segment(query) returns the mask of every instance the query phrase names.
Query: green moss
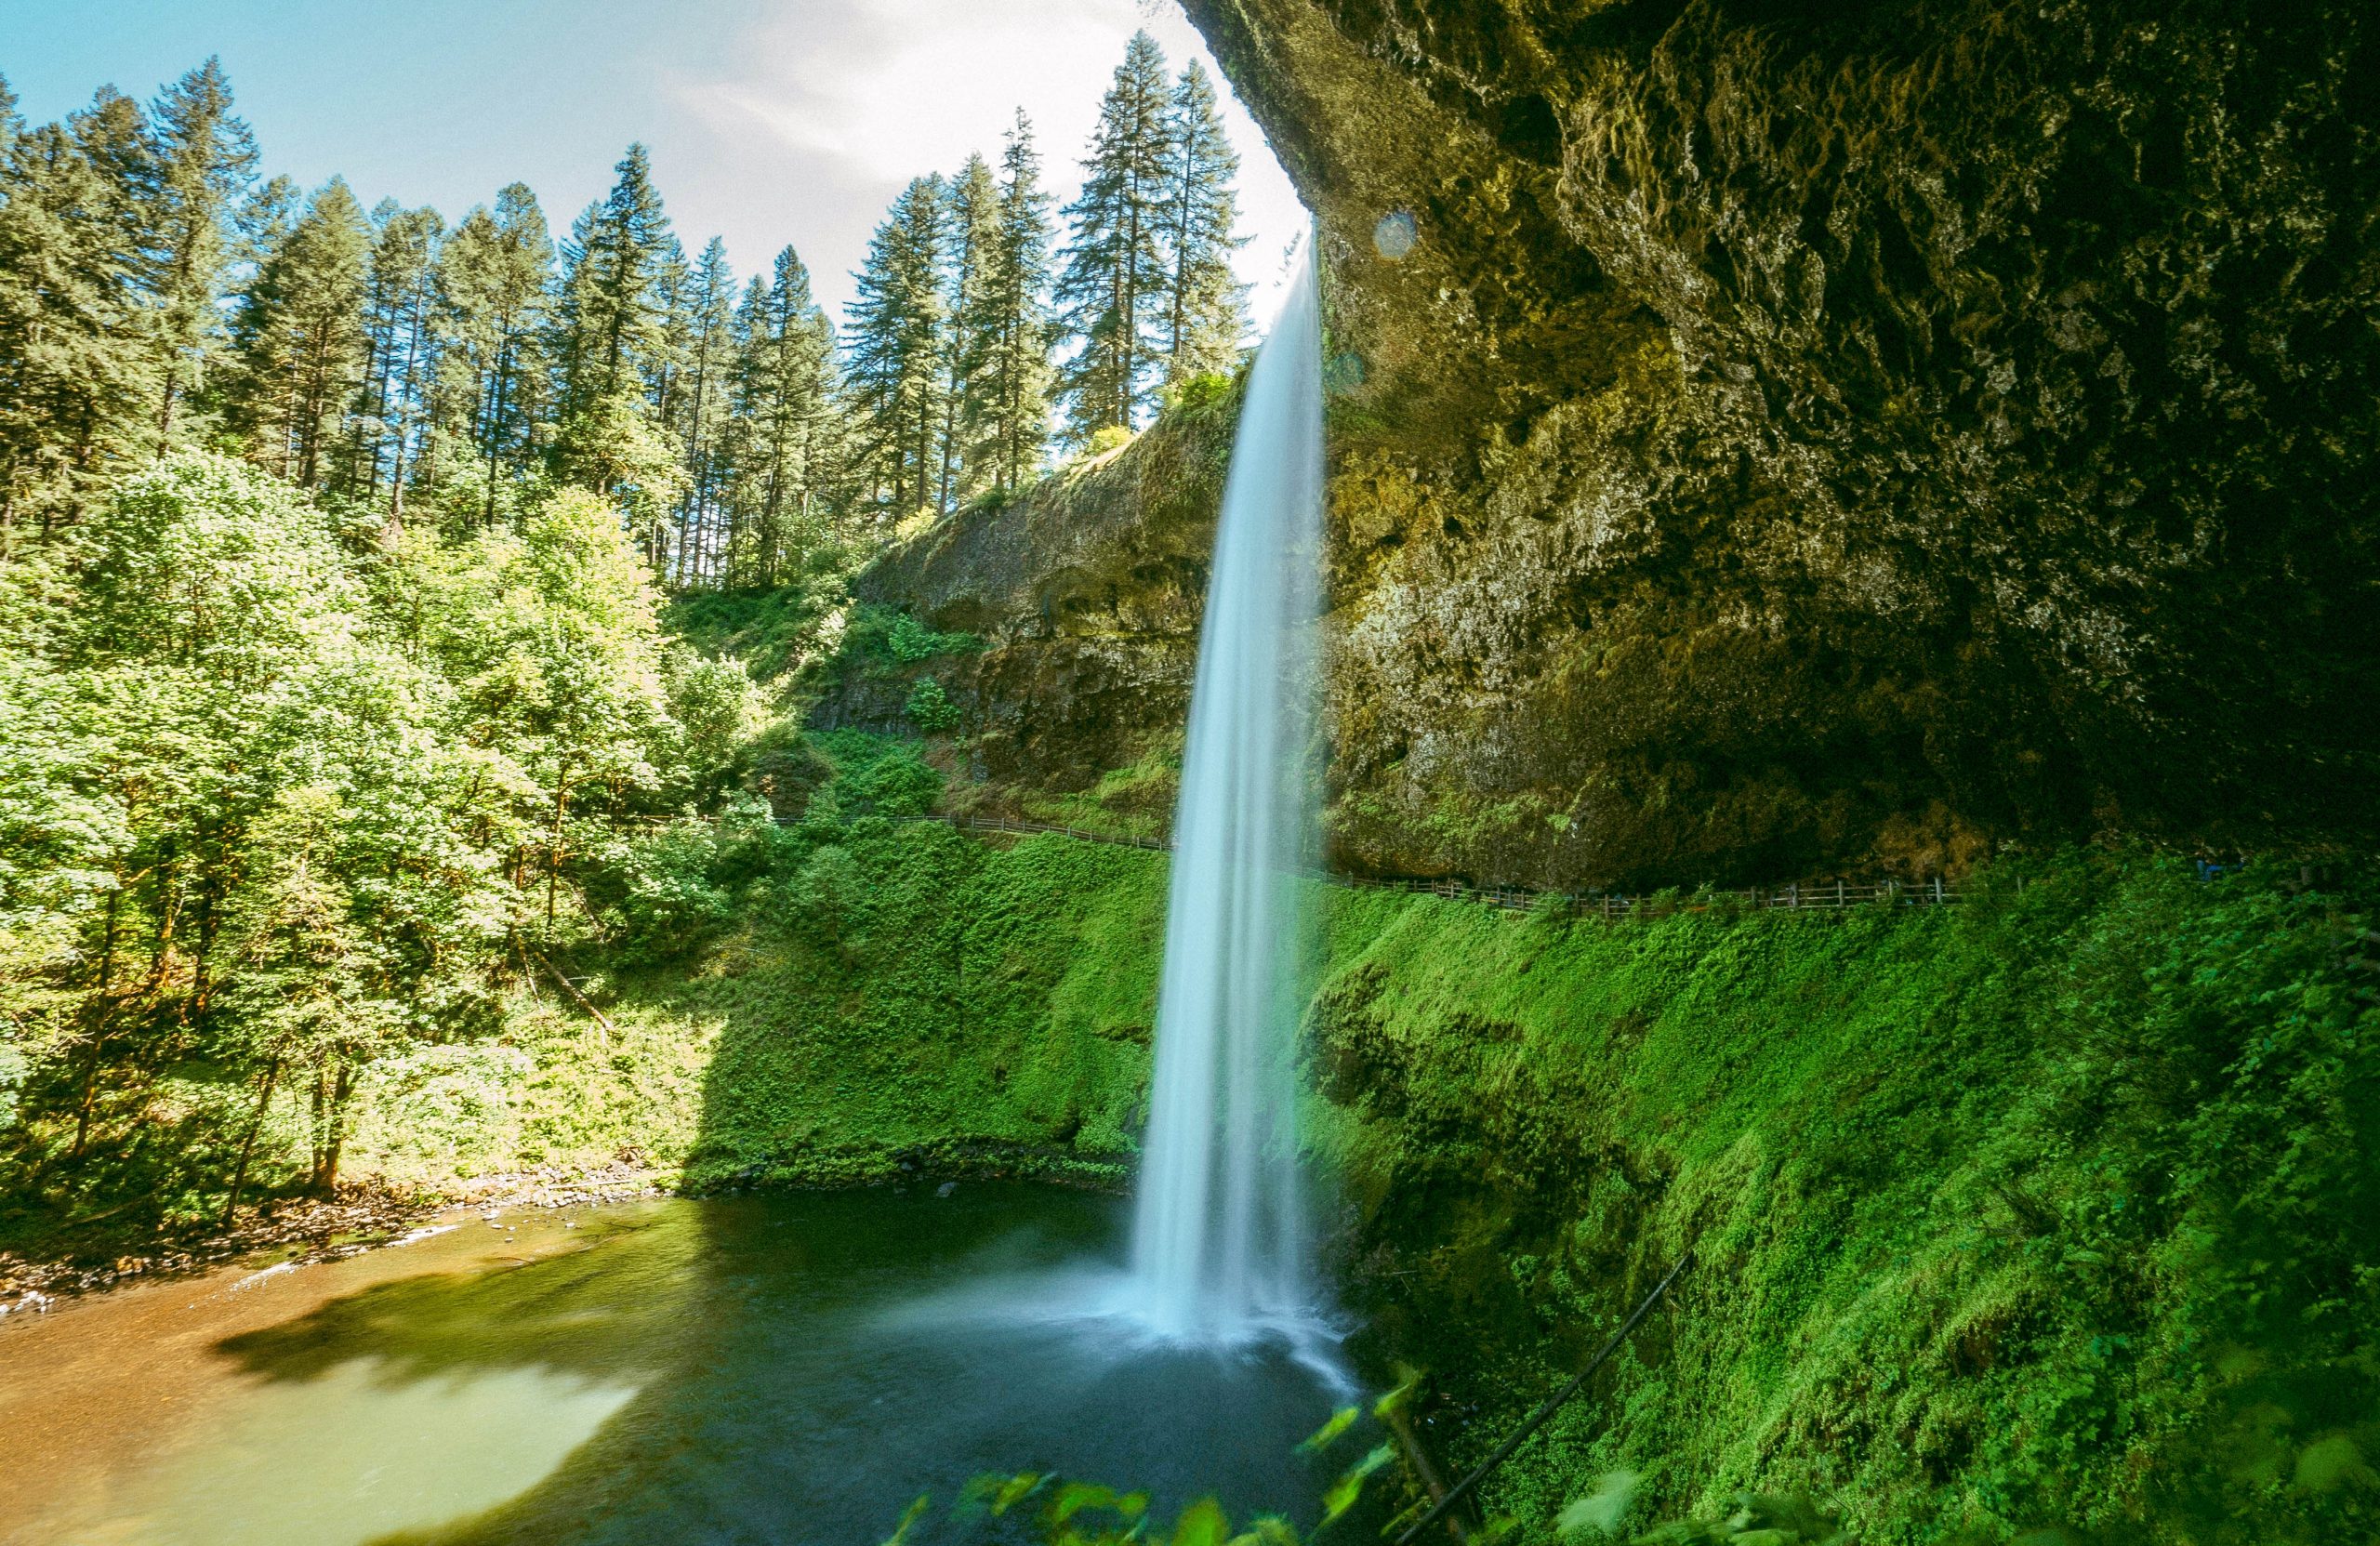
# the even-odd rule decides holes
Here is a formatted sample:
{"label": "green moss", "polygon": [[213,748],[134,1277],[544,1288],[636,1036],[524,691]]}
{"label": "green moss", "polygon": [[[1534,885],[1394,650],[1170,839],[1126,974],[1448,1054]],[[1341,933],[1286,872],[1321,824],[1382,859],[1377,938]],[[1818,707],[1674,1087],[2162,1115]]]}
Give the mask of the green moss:
{"label": "green moss", "polygon": [[[2071,853],[1998,865],[1961,908],[1875,908],[1837,916],[1684,911],[1626,925],[1317,885],[1316,989],[1305,1024],[1309,1143],[1341,1198],[1326,1230],[1367,1358],[1424,1362],[1439,1398],[1424,1411],[1451,1464],[1469,1465],[1570,1369],[1691,1241],[1699,1262],[1620,1359],[1496,1478],[1488,1500],[1537,1531],[1611,1472],[1639,1477],[1632,1522],[1724,1512],[1737,1488],[1812,1497],[1842,1510],[1859,1540],[2002,1539],[2043,1526],[2114,1541],[2322,1541],[2369,1538],[2373,1497],[2359,1479],[2379,1447],[2372,1218],[2380,1217],[2380,1080],[2365,947],[2368,895],[2302,894],[2265,875],[2198,880],[2188,866],[2139,855]],[[616,1041],[551,1004],[515,1028],[534,1062],[497,1114],[423,1086],[401,1124],[494,1165],[505,1141],[555,1164],[631,1151],[699,1186],[871,1182],[911,1169],[1034,1174],[1117,1185],[1128,1176],[1144,1104],[1167,870],[1163,855],[1051,837],[993,846],[938,826],[862,820],[764,829],[720,864],[742,922],[683,967],[649,969],[606,986]],[[848,771],[896,762],[901,750],[862,737],[828,751]]]}
{"label": "green moss", "polygon": [[1635,928],[1517,918],[1435,900],[1354,899],[1335,906],[1330,973],[1316,1001],[1311,1048],[1330,1107],[1321,1138],[1349,1189],[1351,1288],[1382,1343],[1431,1359],[1455,1397],[1478,1408],[1451,1448],[1467,1464],[1557,1381],[1691,1240],[1700,1265],[1619,1368],[1501,1475],[1493,1501],[1541,1523],[1607,1471],[1637,1472],[1648,1515],[1713,1512],[1738,1487],[1835,1499],[1863,1540],[1923,1540],[2050,1525],[2134,1540],[2331,1540],[2369,1532],[2369,1495],[2294,1484],[2299,1458],[2332,1441],[2375,1452],[2371,1243],[2356,1220],[2375,1216],[2373,1011],[2345,960],[2362,914],[2254,879],[2202,884],[2184,866],[2133,856],[2003,865],[1979,900],[1962,909],[1857,912],[1841,919],[1684,914]]}
{"label": "green moss", "polygon": [[1018,804],[1026,818],[1104,836],[1137,839],[1156,839],[1167,832],[1179,788],[1182,746],[1179,733],[1165,737],[1128,766],[1107,771],[1087,790],[1054,795],[1030,790],[1018,791]]}

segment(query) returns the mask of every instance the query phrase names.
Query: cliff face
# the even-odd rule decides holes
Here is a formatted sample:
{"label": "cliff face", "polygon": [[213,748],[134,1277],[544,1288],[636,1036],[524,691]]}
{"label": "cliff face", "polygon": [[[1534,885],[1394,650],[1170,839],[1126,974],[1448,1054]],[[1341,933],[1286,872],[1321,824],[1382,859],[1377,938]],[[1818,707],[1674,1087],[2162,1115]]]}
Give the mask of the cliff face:
{"label": "cliff face", "polygon": [[904,705],[918,675],[932,676],[959,713],[972,772],[1001,784],[1060,793],[1078,791],[1176,737],[1185,720],[1209,561],[1237,403],[1236,393],[1180,411],[1119,452],[1045,479],[1018,499],[968,509],[896,546],[853,582],[856,602],[910,614],[935,630],[973,634],[983,648],[875,672],[845,652],[813,722],[884,732],[915,729]]}
{"label": "cliff face", "polygon": [[[1779,0],[1186,0],[1318,217],[1332,339],[1331,837],[1342,864],[1556,884],[1778,877],[1872,863],[1953,868],[1996,841],[2122,827],[2220,843],[2371,839],[2380,733],[2370,686],[2375,596],[2380,46],[2354,0],[2181,5],[1932,0],[1820,6]],[[1134,486],[1165,509],[1087,534],[1036,498],[999,530],[1025,546],[1065,527],[1045,594],[979,578],[971,594],[1030,603],[1006,626],[1065,643],[981,664],[984,710],[1069,777],[1104,755],[1102,726],[1179,713],[1205,528],[1185,512],[1217,480],[1160,482],[1153,456]],[[903,554],[882,588],[933,606],[933,563]],[[988,524],[933,562],[972,565]]]}

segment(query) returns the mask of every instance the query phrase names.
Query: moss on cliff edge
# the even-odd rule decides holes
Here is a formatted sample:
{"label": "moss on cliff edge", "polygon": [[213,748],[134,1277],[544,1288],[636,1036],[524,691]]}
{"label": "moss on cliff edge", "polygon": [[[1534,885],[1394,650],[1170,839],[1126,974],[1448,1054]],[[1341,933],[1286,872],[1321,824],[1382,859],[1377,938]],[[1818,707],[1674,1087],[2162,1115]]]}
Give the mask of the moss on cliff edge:
{"label": "moss on cliff edge", "polygon": [[[1423,1414],[1452,1461],[1475,1460],[1593,1344],[1691,1239],[1700,1262],[1625,1356],[1501,1475],[1489,1499],[1538,1530],[1607,1472],[1638,1474],[1638,1521],[1712,1510],[1736,1487],[1812,1495],[1844,1509],[1862,1541],[2003,1540],[2038,1526],[2122,1542],[2333,1542],[2371,1533],[2380,1439],[2380,1297],[2370,1221],[2380,1215],[2380,1067],[2368,891],[2309,892],[2277,873],[2214,878],[2139,853],[2073,853],[1998,864],[1964,907],[1741,917],[1697,910],[1623,926],[1319,886],[1319,984],[1306,1021],[1310,1143],[1343,1193],[1329,1235],[1368,1354],[1425,1362],[1441,1395]],[[1040,837],[1003,850],[937,828],[866,821],[796,827],[724,864],[750,919],[681,972],[628,982],[623,1020],[675,1019],[712,1048],[701,1119],[681,1156],[694,1183],[831,1183],[986,1169],[1119,1182],[1130,1172],[1145,1085],[1166,865],[1160,855]]]}
{"label": "moss on cliff edge", "polygon": [[2001,1539],[2041,1526],[2124,1542],[2362,1539],[2379,1521],[2366,1467],[2380,1449],[2380,1382],[2368,1354],[2380,1317],[2370,1219],[2380,1216],[2380,1051],[2361,911],[2257,878],[2202,882],[2184,865],[2123,856],[1998,865],[1977,901],[1955,911],[1736,918],[1688,913],[1636,929],[1526,920],[1442,902],[1335,896],[1330,968],[1309,1024],[1329,1151],[1350,1187],[1350,1288],[1380,1344],[1431,1362],[1449,1394],[1437,1423],[1457,1463],[1472,1462],[1577,1363],[1692,1239],[1699,1264],[1631,1352],[1501,1476],[1491,1500],[1540,1527],[1609,1471],[1640,1476],[1640,1520],[1716,1510],[1734,1488],[1813,1495],[1844,1509],[1858,1540]]}

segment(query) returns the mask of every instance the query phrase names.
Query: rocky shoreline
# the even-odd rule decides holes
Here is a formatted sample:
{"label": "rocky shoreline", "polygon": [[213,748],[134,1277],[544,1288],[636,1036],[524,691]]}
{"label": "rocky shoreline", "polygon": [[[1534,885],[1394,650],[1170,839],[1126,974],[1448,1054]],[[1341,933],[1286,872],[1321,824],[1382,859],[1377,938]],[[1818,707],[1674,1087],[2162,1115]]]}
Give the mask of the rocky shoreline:
{"label": "rocky shoreline", "polygon": [[62,1302],[140,1281],[191,1275],[247,1257],[276,1251],[286,1265],[307,1265],[344,1259],[403,1241],[443,1216],[475,1213],[489,1217],[509,1209],[547,1209],[613,1203],[671,1193],[673,1176],[617,1161],[596,1171],[574,1171],[552,1168],[461,1180],[435,1193],[397,1194],[370,1182],[344,1187],[335,1198],[275,1199],[250,1210],[231,1228],[152,1240],[122,1249],[91,1246],[53,1255],[27,1255],[0,1249],[0,1325],[17,1316],[44,1314]]}

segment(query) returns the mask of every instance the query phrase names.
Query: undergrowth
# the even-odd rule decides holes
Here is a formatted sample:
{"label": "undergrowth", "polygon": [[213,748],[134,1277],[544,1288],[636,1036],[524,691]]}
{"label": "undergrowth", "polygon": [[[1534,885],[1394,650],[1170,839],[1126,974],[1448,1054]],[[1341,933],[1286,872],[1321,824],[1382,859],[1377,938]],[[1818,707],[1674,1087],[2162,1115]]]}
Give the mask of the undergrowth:
{"label": "undergrowth", "polygon": [[[1767,1519],[1739,1497],[1802,1499],[1863,1543],[2033,1539],[2227,1543],[2366,1540],[2380,1523],[2380,1373],[2373,1350],[2380,1262],[2380,1125],[2368,883],[2310,892],[2278,871],[2202,878],[2188,865],[2129,850],[2003,860],[1955,908],[1872,908],[1838,915],[1691,911],[1625,924],[1317,885],[1315,993],[1304,1025],[1308,1144],[1337,1189],[1325,1221],[1364,1361],[1426,1366],[1414,1420],[1453,1470],[1476,1462],[1690,1245],[1697,1262],[1626,1351],[1489,1484],[1485,1500],[1533,1539],[1629,1539],[1662,1519]],[[906,744],[849,733],[812,738],[822,783],[791,826],[757,807],[624,839],[609,868],[615,943],[563,963],[611,1025],[540,986],[495,1037],[376,1065],[354,1142],[356,1163],[423,1188],[473,1170],[632,1157],[691,1187],[865,1183],[916,1172],[1025,1174],[1117,1185],[1128,1178],[1144,1108],[1167,868],[1162,854],[1046,836],[998,843],[891,816],[926,808],[940,778]]]}

